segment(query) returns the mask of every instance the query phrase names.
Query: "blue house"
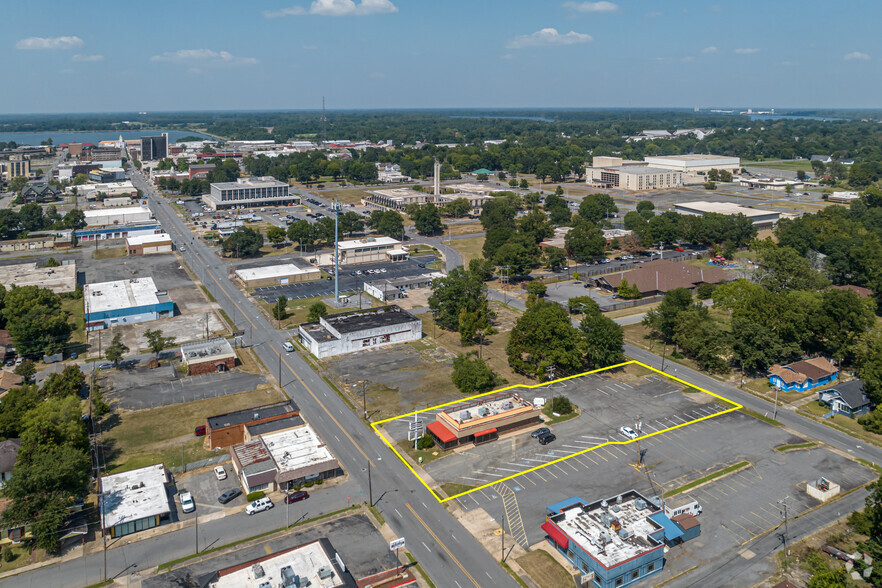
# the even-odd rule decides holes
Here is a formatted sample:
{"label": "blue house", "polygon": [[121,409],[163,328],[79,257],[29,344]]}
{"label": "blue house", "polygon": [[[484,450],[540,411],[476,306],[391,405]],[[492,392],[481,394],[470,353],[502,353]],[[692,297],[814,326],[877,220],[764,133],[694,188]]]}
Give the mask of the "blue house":
{"label": "blue house", "polygon": [[771,385],[783,391],[796,391],[803,392],[835,381],[838,377],[838,368],[825,358],[821,357],[817,357],[809,359],[802,360],[783,366],[775,364],[769,368]]}
{"label": "blue house", "polygon": [[546,513],[546,522],[541,526],[551,544],[582,573],[581,585],[603,588],[623,588],[640,582],[662,570],[664,561],[665,529],[669,525],[672,531],[680,529],[666,517],[655,504],[633,489],[620,495],[589,503],[578,498],[573,498],[549,506]]}
{"label": "blue house", "polygon": [[829,407],[833,413],[842,414],[853,418],[864,414],[870,411],[872,407],[869,399],[864,391],[864,383],[860,380],[852,380],[838,385],[834,388],[827,389],[819,392],[819,401]]}

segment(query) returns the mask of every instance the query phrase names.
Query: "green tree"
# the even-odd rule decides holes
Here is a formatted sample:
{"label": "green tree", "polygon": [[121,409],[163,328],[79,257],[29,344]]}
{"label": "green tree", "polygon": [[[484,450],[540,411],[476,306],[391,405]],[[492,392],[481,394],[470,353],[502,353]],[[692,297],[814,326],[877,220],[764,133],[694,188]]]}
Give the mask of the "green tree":
{"label": "green tree", "polygon": [[26,384],[18,388],[12,388],[5,394],[2,401],[3,409],[0,413],[0,436],[6,439],[21,437],[24,425],[24,418],[26,413],[37,406],[44,399],[36,385]]}
{"label": "green tree", "polygon": [[811,161],[811,166],[815,174],[816,179],[822,178],[826,173],[826,166],[823,162],[819,161]]}
{"label": "green tree", "polygon": [[582,262],[597,259],[603,256],[606,244],[606,240],[601,229],[592,223],[584,221],[576,223],[574,227],[566,234],[564,240],[566,249],[575,260]]}
{"label": "green tree", "polygon": [[638,299],[642,297],[642,294],[635,284],[633,285],[628,283],[627,279],[622,279],[616,291],[619,297],[627,300],[634,299]]}
{"label": "green tree", "polygon": [[22,377],[25,383],[31,382],[30,381],[36,373],[36,367],[35,362],[29,359],[25,359],[14,369],[14,373]]}
{"label": "green tree", "polygon": [[646,218],[637,211],[630,211],[625,214],[623,221],[625,229],[639,232],[647,223]]}
{"label": "green tree", "polygon": [[79,173],[72,179],[72,185],[77,186],[82,185],[88,183],[89,179],[88,175],[83,173]]}
{"label": "green tree", "polygon": [[672,342],[679,315],[693,306],[692,292],[685,288],[676,288],[665,293],[664,297],[658,307],[647,312],[642,323],[661,335],[667,343]]}
{"label": "green tree", "polygon": [[529,185],[526,179],[521,179],[519,183],[519,185],[520,189],[524,190],[529,189]]}
{"label": "green tree", "polygon": [[572,215],[566,200],[555,193],[546,197],[545,204],[545,209],[548,213],[552,224],[559,226],[566,225],[570,220]]}
{"label": "green tree", "polygon": [[164,349],[172,346],[175,342],[175,336],[164,336],[162,331],[158,329],[144,331],[145,332],[143,336],[147,340],[148,346],[158,360],[159,353]]}
{"label": "green tree", "polygon": [[56,397],[63,398],[69,396],[78,396],[85,386],[86,380],[85,376],[78,366],[74,365],[70,365],[65,367],[61,373],[53,373],[46,377],[43,383],[41,391],[45,397]]}
{"label": "green tree", "polygon": [[547,285],[539,281],[531,281],[526,285],[526,289],[529,294],[532,294],[539,298],[541,298],[545,296],[547,292]]}
{"label": "green tree", "polygon": [[546,267],[553,271],[557,271],[562,267],[566,266],[567,262],[566,252],[562,249],[555,247],[546,247],[544,250],[544,262]]}
{"label": "green tree", "polygon": [[[856,354],[856,364],[860,378],[864,383],[864,391],[876,406],[882,407],[882,329],[877,327],[860,336],[855,346]],[[875,410],[882,412],[881,408]],[[6,400],[4,398],[4,409]]]}
{"label": "green tree", "polygon": [[316,239],[315,232],[312,224],[305,220],[298,220],[291,224],[287,230],[287,236],[290,241],[295,242],[302,246],[309,247],[313,245]]}
{"label": "green tree", "polygon": [[790,247],[777,245],[770,240],[758,242],[755,247],[759,263],[759,268],[755,277],[756,282],[772,292],[787,290],[819,290],[829,285],[829,281],[819,272],[813,269],[809,260]]}
{"label": "green tree", "polygon": [[348,211],[339,217],[339,229],[341,233],[352,236],[351,235],[356,232],[362,232],[364,229],[364,222],[359,214],[352,211]]}
{"label": "green tree", "polygon": [[673,340],[679,347],[685,351],[705,370],[715,373],[724,373],[730,371],[725,357],[728,353],[728,345],[729,339],[726,333],[722,331],[715,321],[711,320],[706,307],[696,305],[689,309],[679,313],[674,331]]}
{"label": "green tree", "polygon": [[256,256],[259,252],[264,243],[263,235],[258,231],[249,227],[240,227],[225,239],[222,246],[224,252],[240,258]]}
{"label": "green tree", "polygon": [[493,279],[495,267],[492,262],[489,261],[482,258],[474,258],[469,261],[468,268],[470,272],[480,277],[481,281],[485,282]]}
{"label": "green tree", "polygon": [[28,178],[24,176],[16,176],[10,181],[9,188],[10,191],[17,194],[21,192],[23,188],[27,186],[28,182]]}
{"label": "green tree", "polygon": [[[436,278],[432,284],[432,293],[428,299],[428,303],[437,325],[450,331],[459,330],[460,316],[463,311],[470,313],[476,313],[486,305],[487,297],[487,287],[480,274],[467,270],[461,266],[450,271],[447,276]],[[492,320],[492,316],[487,319]]]}
{"label": "green tree", "polygon": [[469,213],[472,207],[468,199],[464,198],[457,198],[446,203],[442,208],[443,212],[448,215],[458,218],[462,217]]}
{"label": "green tree", "polygon": [[320,319],[328,314],[328,308],[325,304],[320,301],[316,301],[318,302],[313,303],[309,308],[307,319],[308,322],[318,322]]}
{"label": "green tree", "polygon": [[558,304],[540,299],[517,320],[513,329],[506,349],[509,365],[515,370],[535,378],[546,378],[546,369],[553,368],[557,377],[567,374],[579,373],[584,367],[587,344],[582,333],[571,324],[567,312]]}
{"label": "green tree", "polygon": [[272,226],[267,229],[266,237],[273,245],[277,246],[283,242],[287,236],[284,228],[277,226]]}
{"label": "green tree", "polygon": [[67,313],[61,309],[60,297],[50,290],[31,286],[15,287],[5,293],[3,300],[3,316],[6,320],[6,326],[20,355],[50,354],[63,350],[71,334],[71,326],[68,322]]}
{"label": "green tree", "polygon": [[50,268],[53,267],[57,267],[61,265],[54,257],[51,257],[46,260],[44,267]]}
{"label": "green tree", "polygon": [[129,352],[129,348],[122,342],[120,332],[114,335],[111,343],[105,351],[105,357],[112,362],[113,362],[114,366],[118,366],[125,353]]}
{"label": "green tree", "polygon": [[491,391],[496,384],[497,377],[484,360],[476,357],[472,354],[459,354],[453,361],[452,382],[462,394],[473,395]]}
{"label": "green tree", "polygon": [[636,207],[636,211],[647,220],[654,216],[655,206],[653,202],[646,200],[644,200],[637,203]]}
{"label": "green tree", "polygon": [[577,296],[569,299],[567,304],[569,312],[572,313],[587,314],[595,312],[599,312],[599,305],[589,296]]}
{"label": "green tree", "polygon": [[461,344],[465,345],[475,341],[483,345],[484,341],[486,337],[496,333],[496,329],[492,325],[491,321],[495,315],[490,309],[486,298],[484,298],[475,310],[469,310],[463,307],[460,311],[458,322],[458,330],[460,334]]}
{"label": "green tree", "polygon": [[745,373],[753,375],[764,371],[771,365],[786,357],[794,350],[785,345],[774,331],[764,324],[755,322],[741,317],[732,317],[732,328],[733,354],[735,359]]}
{"label": "green tree", "polygon": [[595,223],[605,218],[611,217],[613,214],[618,212],[618,209],[612,198],[606,194],[599,193],[597,194],[590,194],[584,197],[579,207],[579,216],[588,221]]}
{"label": "green tree", "polygon": [[272,314],[273,312],[273,317],[280,321],[285,319],[287,316],[287,296],[279,296],[276,303],[273,307]]}
{"label": "green tree", "polygon": [[443,226],[438,208],[432,203],[428,203],[422,205],[412,204],[407,207],[407,213],[414,222],[415,228],[419,233],[426,235],[431,235],[439,233],[443,230]]}
{"label": "green tree", "polygon": [[529,249],[523,241],[507,242],[497,249],[493,259],[494,264],[498,267],[507,267],[507,275],[512,276],[525,276],[529,274],[532,266],[536,264],[536,259],[534,255],[535,244]]}
{"label": "green tree", "polygon": [[398,238],[402,237],[404,228],[403,217],[398,212],[390,210],[384,211],[375,210],[371,214],[367,220],[367,226],[382,235]]}
{"label": "green tree", "polygon": [[622,327],[609,318],[602,315],[595,302],[594,308],[586,312],[584,317],[580,324],[580,329],[584,333],[587,351],[585,356],[586,368],[591,369],[597,369],[621,363],[625,360],[623,352],[624,337]]}
{"label": "green tree", "polygon": [[834,358],[840,361],[852,362],[854,358],[855,346],[859,336],[870,329],[875,324],[876,318],[875,311],[876,305],[872,298],[862,299],[856,292],[849,290],[829,289],[823,292],[821,300],[821,311],[818,316],[817,331],[823,334],[828,352]]}
{"label": "green tree", "polygon": [[715,190],[716,188],[716,183],[712,181],[708,181],[704,183],[703,187],[707,190]]}

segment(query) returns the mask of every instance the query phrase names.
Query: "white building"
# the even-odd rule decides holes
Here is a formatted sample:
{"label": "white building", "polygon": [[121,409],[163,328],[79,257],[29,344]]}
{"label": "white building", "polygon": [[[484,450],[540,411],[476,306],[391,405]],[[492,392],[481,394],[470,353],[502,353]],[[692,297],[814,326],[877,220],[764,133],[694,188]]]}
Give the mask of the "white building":
{"label": "white building", "polygon": [[433,280],[444,275],[440,272],[434,272],[417,276],[380,279],[364,282],[363,287],[363,291],[382,302],[386,302],[407,297],[407,291],[415,289],[426,288],[431,287]]}
{"label": "white building", "polygon": [[340,264],[349,264],[380,261],[402,261],[408,258],[408,251],[402,248],[401,241],[389,237],[382,236],[378,237],[366,237],[362,239],[340,241],[338,245]]}
{"label": "white building", "polygon": [[389,210],[404,211],[408,205],[413,204],[419,205],[437,202],[435,196],[431,193],[419,191],[406,187],[396,188],[368,191],[366,198],[362,199],[362,203],[365,207],[376,210]]}
{"label": "white building", "polygon": [[82,195],[91,200],[97,198],[98,192],[102,193],[108,197],[120,196],[124,195],[137,196],[137,190],[129,179],[124,181],[89,184],[84,184],[76,187],[79,195]]}
{"label": "white building", "polygon": [[763,189],[775,191],[786,191],[789,185],[791,190],[804,189],[804,182],[799,180],[789,180],[781,178],[758,178],[742,177],[738,179],[739,186],[757,189]]}
{"label": "white building", "polygon": [[624,165],[615,167],[589,167],[586,171],[586,182],[594,186],[608,188],[621,188],[626,190],[635,191],[662,189],[683,186],[683,172],[667,169],[637,165]]}
{"label": "white building", "polygon": [[689,154],[685,155],[659,156],[648,156],[643,158],[646,164],[657,168],[675,170],[683,173],[683,184],[699,184],[707,181],[707,174],[712,168],[721,171],[727,171],[733,174],[739,173],[741,168],[740,158],[706,154]]}
{"label": "white building", "polygon": [[265,206],[283,206],[300,203],[300,197],[290,193],[288,184],[269,176],[261,177],[239,178],[234,182],[211,183],[211,193],[201,196],[206,205],[215,210],[235,208],[251,208]]}
{"label": "white building", "polygon": [[164,253],[170,253],[173,249],[173,244],[170,235],[166,233],[158,233],[154,234],[140,234],[126,237],[126,247],[127,255],[131,256]]}
{"label": "white building", "polygon": [[848,204],[861,198],[859,192],[847,191],[838,191],[831,193],[828,197],[828,201],[832,202]]}
{"label": "white building", "polygon": [[420,319],[395,305],[372,309],[358,310],[322,317],[319,322],[301,324],[299,328],[300,342],[317,358],[324,358],[385,345],[417,340],[422,337],[422,324]]}
{"label": "white building", "polygon": [[85,219],[86,225],[91,227],[111,225],[123,225],[128,223],[148,221],[154,218],[150,207],[138,206],[131,207],[116,207],[92,209],[83,211]]}
{"label": "white building", "polygon": [[158,526],[162,518],[169,516],[171,510],[166,488],[168,480],[164,465],[161,463],[117,474],[102,477],[100,490],[101,494],[100,506],[103,527],[115,538]]}
{"label": "white building", "polygon": [[251,268],[244,268],[236,270],[235,275],[246,288],[253,288],[274,285],[282,285],[305,281],[316,280],[321,277],[320,269],[313,267],[302,268],[294,264],[280,264],[268,266]]}
{"label": "white building", "polygon": [[88,284],[84,286],[83,293],[85,316],[85,329],[89,331],[105,329],[116,325],[130,324],[174,316],[174,304],[165,291],[158,291],[152,277],[144,277],[102,283]]}
{"label": "white building", "polygon": [[761,228],[768,228],[775,224],[780,218],[780,212],[744,207],[732,203],[722,202],[696,201],[697,202],[681,203],[675,204],[674,211],[681,214],[695,215],[702,216],[709,213],[713,213],[727,215],[735,215],[742,214],[751,220],[756,227]]}

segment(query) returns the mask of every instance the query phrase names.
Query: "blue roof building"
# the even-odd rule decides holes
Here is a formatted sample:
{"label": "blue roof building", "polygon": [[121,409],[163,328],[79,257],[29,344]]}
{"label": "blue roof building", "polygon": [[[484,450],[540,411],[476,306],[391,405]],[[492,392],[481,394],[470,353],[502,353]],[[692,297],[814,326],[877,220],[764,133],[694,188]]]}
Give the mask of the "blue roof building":
{"label": "blue roof building", "polygon": [[85,317],[85,327],[87,331],[99,330],[122,324],[130,324],[174,316],[174,304],[165,291],[158,291],[152,277],[146,277],[85,285],[83,292]]}

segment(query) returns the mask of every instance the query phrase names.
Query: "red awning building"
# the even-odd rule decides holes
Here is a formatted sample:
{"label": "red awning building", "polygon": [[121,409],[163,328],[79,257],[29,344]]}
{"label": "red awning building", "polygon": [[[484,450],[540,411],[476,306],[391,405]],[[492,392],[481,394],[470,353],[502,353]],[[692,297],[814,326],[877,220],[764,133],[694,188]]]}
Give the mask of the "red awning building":
{"label": "red awning building", "polygon": [[497,440],[502,433],[534,425],[540,422],[540,409],[514,392],[503,392],[485,396],[451,406],[444,411],[437,413],[436,420],[428,425],[427,429],[439,447],[446,450],[468,443],[477,445]]}

